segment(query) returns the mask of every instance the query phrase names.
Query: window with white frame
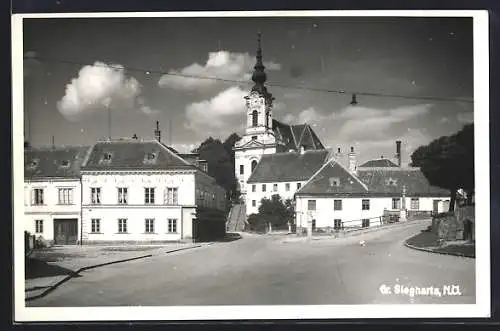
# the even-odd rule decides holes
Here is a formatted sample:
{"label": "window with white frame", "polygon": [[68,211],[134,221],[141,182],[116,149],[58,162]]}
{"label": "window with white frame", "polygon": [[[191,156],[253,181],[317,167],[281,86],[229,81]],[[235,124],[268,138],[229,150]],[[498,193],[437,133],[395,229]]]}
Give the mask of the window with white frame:
{"label": "window with white frame", "polygon": [[73,204],[73,189],[71,188],[58,188],[58,204],[69,205]]}
{"label": "window with white frame", "polygon": [[395,210],[400,209],[401,207],[401,199],[399,198],[392,198],[392,209]]}
{"label": "window with white frame", "polygon": [[91,203],[94,204],[100,204],[101,202],[101,188],[99,187],[92,187],[91,190]]}
{"label": "window with white frame", "polygon": [[368,199],[362,199],[362,210],[369,210],[370,208],[370,200]]}
{"label": "window with white frame", "polygon": [[342,200],[338,199],[335,199],[334,202],[334,210],[338,211],[341,210],[342,210]]}
{"label": "window with white frame", "polygon": [[118,204],[127,204],[128,202],[128,188],[123,187],[119,187],[118,190]]}
{"label": "window with white frame", "polygon": [[311,211],[315,211],[316,209],[316,200],[308,200],[308,210]]}
{"label": "window with white frame", "polygon": [[177,219],[168,219],[167,222],[167,232],[170,233],[177,233]]}
{"label": "window with white frame", "polygon": [[262,184],[262,192],[266,192],[266,184]]}
{"label": "window with white frame", "polygon": [[43,233],[43,220],[35,220],[35,233]]}
{"label": "window with white frame", "polygon": [[254,183],[252,186],[252,192],[256,192],[256,186]]}
{"label": "window with white frame", "polygon": [[150,219],[145,219],[145,233],[154,233],[154,219],[148,218]]}
{"label": "window with white frame", "polygon": [[370,219],[362,219],[362,226],[363,228],[371,226],[370,225]]}
{"label": "window with white frame", "polygon": [[154,204],[155,202],[155,188],[145,188],[145,204]]}
{"label": "window with white frame", "polygon": [[243,175],[244,173],[244,165],[240,165],[240,175]]}
{"label": "window with white frame", "polygon": [[123,218],[119,219],[118,220],[118,233],[127,233],[127,219]]}
{"label": "window with white frame", "polygon": [[285,189],[286,191],[290,191],[290,183],[286,183],[285,185]]}
{"label": "window with white frame", "polygon": [[167,187],[165,190],[164,195],[165,193],[164,199],[164,203],[167,205],[178,205],[178,188],[176,187]]}
{"label": "window with white frame", "polygon": [[341,229],[342,227],[342,220],[340,219],[334,219],[334,229],[337,230]]}
{"label": "window with white frame", "polygon": [[256,200],[252,200],[252,207],[256,207]]}
{"label": "window with white frame", "polygon": [[297,189],[297,190],[301,188],[301,183],[297,183],[297,187],[296,185]]}
{"label": "window with white frame", "polygon": [[43,205],[44,203],[44,189],[42,188],[34,188],[32,194],[32,200],[31,204],[34,205]]}
{"label": "window with white frame", "polygon": [[419,210],[419,198],[411,198],[410,205],[411,209],[415,210]]}
{"label": "window with white frame", "polygon": [[100,219],[91,219],[91,233],[100,233]]}
{"label": "window with white frame", "polygon": [[278,184],[273,184],[273,191],[276,192],[278,191]]}

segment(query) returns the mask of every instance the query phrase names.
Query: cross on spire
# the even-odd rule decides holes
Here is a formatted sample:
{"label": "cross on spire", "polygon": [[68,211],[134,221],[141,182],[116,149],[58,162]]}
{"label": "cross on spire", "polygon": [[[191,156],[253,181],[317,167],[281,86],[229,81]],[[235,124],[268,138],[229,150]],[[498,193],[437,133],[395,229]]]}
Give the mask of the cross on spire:
{"label": "cross on spire", "polygon": [[263,64],[262,56],[261,39],[261,33],[260,30],[257,34],[257,43],[256,62],[252,76],[252,81],[255,83],[251,90],[259,93],[266,98],[266,102],[271,103],[273,99],[272,94],[268,92],[264,84],[267,80],[267,76],[264,70],[266,68]]}

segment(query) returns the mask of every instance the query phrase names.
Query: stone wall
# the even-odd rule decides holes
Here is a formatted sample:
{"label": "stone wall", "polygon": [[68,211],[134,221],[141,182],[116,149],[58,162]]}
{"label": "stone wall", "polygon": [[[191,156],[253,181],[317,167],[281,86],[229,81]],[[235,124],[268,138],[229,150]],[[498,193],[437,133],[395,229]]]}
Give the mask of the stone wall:
{"label": "stone wall", "polygon": [[467,205],[456,208],[455,212],[448,212],[439,214],[434,216],[432,222],[432,230],[438,234],[439,239],[444,241],[465,240],[475,240],[475,220],[474,205]]}

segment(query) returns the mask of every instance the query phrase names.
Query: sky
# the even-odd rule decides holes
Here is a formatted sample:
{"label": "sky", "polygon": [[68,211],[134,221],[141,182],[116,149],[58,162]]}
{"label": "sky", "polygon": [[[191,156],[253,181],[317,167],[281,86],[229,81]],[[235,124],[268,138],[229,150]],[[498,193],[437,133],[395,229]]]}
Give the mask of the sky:
{"label": "sky", "polygon": [[[473,43],[471,18],[379,18],[301,17],[231,18],[131,18],[72,18],[26,19],[23,25],[25,118],[25,133],[32,146],[51,146],[53,136],[56,145],[87,145],[108,136],[108,114],[112,138],[137,136],[152,140],[156,120],[160,122],[162,140],[182,152],[190,150],[209,137],[224,139],[233,132],[244,134],[245,116],[244,98],[252,86],[250,78],[255,60],[257,31],[261,31],[263,59],[268,79],[268,89],[275,96],[273,118],[290,124],[309,123],[326,147],[345,150],[354,145],[359,162],[381,157],[394,158],[396,140],[402,140],[403,163],[409,162],[412,150],[441,136],[454,133],[473,120],[473,103],[414,99],[410,97],[431,97],[473,100]],[[357,95],[358,105],[350,106],[351,94],[320,92],[313,89],[343,90],[349,92],[408,96],[404,98]],[[223,80],[203,79],[194,77],[216,77]]]}

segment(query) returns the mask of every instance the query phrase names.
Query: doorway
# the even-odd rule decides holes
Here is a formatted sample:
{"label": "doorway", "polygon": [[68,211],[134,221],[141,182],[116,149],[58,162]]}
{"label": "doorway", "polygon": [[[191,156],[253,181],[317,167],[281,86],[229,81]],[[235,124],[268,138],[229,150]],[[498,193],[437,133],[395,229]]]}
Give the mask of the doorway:
{"label": "doorway", "polygon": [[54,219],[54,243],[57,245],[73,245],[77,244],[78,238],[78,221],[75,217],[74,219]]}

